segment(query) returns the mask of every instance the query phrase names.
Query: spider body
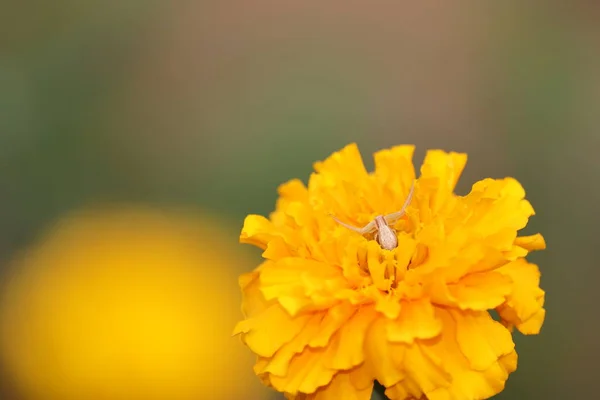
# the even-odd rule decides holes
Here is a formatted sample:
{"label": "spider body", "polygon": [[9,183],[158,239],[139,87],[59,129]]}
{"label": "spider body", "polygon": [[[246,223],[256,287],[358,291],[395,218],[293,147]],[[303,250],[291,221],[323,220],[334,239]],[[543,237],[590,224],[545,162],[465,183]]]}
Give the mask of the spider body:
{"label": "spider body", "polygon": [[413,195],[414,187],[414,182],[405,201],[400,211],[385,215],[379,215],[366,225],[362,227],[357,227],[347,224],[332,216],[336,222],[345,227],[362,235],[375,233],[375,239],[383,249],[392,250],[398,246],[398,241],[396,233],[390,226],[400,219],[405,213],[406,209],[410,203]]}

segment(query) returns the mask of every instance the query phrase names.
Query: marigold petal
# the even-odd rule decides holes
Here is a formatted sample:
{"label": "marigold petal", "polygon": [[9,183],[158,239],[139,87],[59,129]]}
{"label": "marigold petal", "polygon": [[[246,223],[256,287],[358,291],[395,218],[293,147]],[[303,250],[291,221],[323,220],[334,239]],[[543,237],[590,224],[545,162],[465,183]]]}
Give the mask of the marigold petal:
{"label": "marigold petal", "polygon": [[436,316],[434,308],[427,298],[414,301],[403,301],[401,304],[401,310],[397,319],[389,321],[387,325],[387,339],[391,342],[412,344],[415,339],[428,339],[433,338],[440,334],[442,329],[441,322]]}
{"label": "marigold petal", "polygon": [[440,182],[440,189],[451,192],[453,191],[465,167],[467,161],[467,157],[466,153],[447,152],[440,150],[429,150],[427,152],[421,168],[421,173],[424,178],[432,177],[439,178]]}
{"label": "marigold petal", "polygon": [[390,387],[385,390],[385,395],[388,399],[392,400],[419,399],[424,399],[422,390],[417,383],[413,380],[409,378],[405,378],[405,379],[398,383]]}
{"label": "marigold petal", "polygon": [[371,397],[373,384],[372,380],[369,386],[362,387],[358,387],[354,385],[355,379],[351,376],[356,374],[357,370],[359,374],[364,368],[359,367],[351,371],[338,372],[329,385],[319,388],[314,394],[300,394],[296,396],[289,396],[288,399],[301,400],[369,400]]}
{"label": "marigold petal", "polygon": [[398,246],[394,254],[393,269],[395,270],[394,277],[394,281],[402,281],[411,265],[418,265],[416,260],[418,249],[418,242],[403,231],[398,236]]}
{"label": "marigold petal", "polygon": [[[314,229],[317,228],[316,224],[316,220],[313,211],[309,205],[299,202],[293,202],[289,203],[285,211],[286,215],[290,217],[293,221],[295,226],[299,227],[301,233],[305,233]],[[302,235],[304,239],[310,239],[314,238],[311,231],[311,235]],[[313,247],[316,249],[318,247]]]}
{"label": "marigold petal", "polygon": [[540,277],[539,268],[534,264],[529,263],[524,259],[521,258],[502,267],[496,271],[509,277],[513,280],[512,291],[507,298],[506,302],[501,305],[497,308],[499,314],[503,321],[509,326],[514,325],[524,334],[538,334],[545,319],[545,312],[543,308],[545,292],[539,287]]}
{"label": "marigold petal", "polygon": [[244,299],[242,303],[242,311],[244,316],[246,317],[257,314],[265,309],[270,304],[264,298],[260,291],[259,272],[263,266],[260,266],[252,272],[241,275],[239,279],[239,285],[244,295]]}
{"label": "marigold petal", "polygon": [[514,244],[525,249],[529,251],[542,250],[546,248],[546,244],[545,240],[542,235],[538,233],[533,235],[520,237],[516,237]]}
{"label": "marigold petal", "polygon": [[[432,302],[438,305],[449,307],[453,307],[462,310],[487,310],[492,309],[503,303],[512,289],[512,280],[507,276],[494,271],[470,273],[458,278],[458,282],[450,283],[449,276],[454,276],[454,272],[449,273],[446,271],[440,270],[436,275],[430,276],[425,285],[426,292],[430,297]],[[465,271],[461,271],[455,275],[463,275]]]}
{"label": "marigold petal", "polygon": [[452,376],[449,370],[444,368],[443,363],[442,354],[438,354],[431,348],[424,344],[432,341],[423,341],[422,343],[408,347],[405,354],[404,364],[407,375],[411,378],[406,381],[410,383],[414,382],[420,389],[423,393],[428,394],[440,388],[444,388],[449,387],[452,381]]}
{"label": "marigold petal", "polygon": [[323,215],[332,214],[341,220],[352,225],[361,226],[373,218],[372,211],[367,211],[373,207],[372,201],[378,203],[378,197],[372,195],[374,188],[373,182],[366,170],[356,144],[351,144],[334,153],[325,160],[314,164],[315,173],[311,174],[308,185],[310,194],[308,203],[314,211]]}
{"label": "marigold petal", "polygon": [[327,311],[319,329],[318,333],[314,335],[309,343],[310,347],[318,348],[327,346],[335,332],[337,332],[343,324],[345,324],[356,311],[349,303],[343,303],[333,307]]}
{"label": "marigold petal", "polygon": [[326,160],[314,163],[314,170],[323,177],[329,177],[334,181],[340,180],[352,181],[359,177],[366,177],[367,173],[360,152],[356,143],[351,143],[340,150],[331,154]]}
{"label": "marigold petal", "polygon": [[434,213],[438,211],[451,196],[453,196],[453,191],[463,171],[467,161],[467,155],[463,153],[458,153],[452,152],[448,153],[441,150],[429,150],[426,154],[425,158],[421,167],[421,176],[419,180],[427,183],[431,185],[429,190],[433,191],[430,195],[429,206]]}
{"label": "marigold petal", "polygon": [[[296,258],[286,258],[267,264],[260,275],[261,290],[267,300],[283,294],[293,294],[295,288],[299,288],[301,294],[304,294],[303,286],[301,281],[303,277],[321,273],[323,270],[319,268],[322,263]],[[326,265],[325,271],[328,271]]]}
{"label": "marigold petal", "polygon": [[487,272],[483,273],[478,273],[470,274],[462,278],[455,284],[448,285],[448,289],[451,297],[460,310],[487,310],[492,309],[503,303],[510,292],[512,287],[512,280],[508,277],[497,272]]}
{"label": "marigold petal", "polygon": [[294,256],[288,244],[283,238],[279,237],[275,237],[269,241],[265,250],[262,255],[265,259],[270,260],[277,260],[282,258]]}
{"label": "marigold petal", "polygon": [[409,183],[404,189],[409,189],[410,186],[415,175],[414,167],[412,161],[415,150],[415,145],[399,145],[390,148],[380,150],[374,153],[375,173],[383,182],[387,183],[391,180],[404,175],[405,179],[404,183]]}
{"label": "marigold petal", "polygon": [[[316,306],[314,309],[330,306],[337,301],[329,293],[342,287],[345,283],[342,278],[340,269],[326,263],[294,257],[288,257],[264,265],[260,277],[261,291],[266,300],[279,299],[280,303],[291,316],[295,315],[306,305],[311,303]],[[320,297],[321,304],[317,301]]]}
{"label": "marigold petal", "polygon": [[[262,357],[272,357],[279,348],[290,341],[304,328],[312,315],[306,315],[293,318],[277,303],[268,307],[264,310],[251,318],[242,321],[238,323],[234,330],[234,334],[242,334],[242,340],[253,352]],[[273,326],[278,326],[277,330],[272,329]]]}
{"label": "marigold petal", "polygon": [[381,191],[376,194],[384,208],[380,211],[382,215],[400,210],[413,183],[415,178],[415,171],[412,160],[416,146],[408,145],[397,146],[374,153],[374,159],[375,169],[374,176],[380,183]]}
{"label": "marigold petal", "polygon": [[[471,210],[464,224],[472,233],[485,238],[498,233],[503,229],[509,229],[515,232],[525,227],[529,218],[535,213],[530,203],[524,199],[525,193],[521,184],[512,178],[498,179],[491,179],[487,178],[474,184],[470,193],[464,197],[463,203]],[[473,235],[468,238],[472,239]]]}
{"label": "marigold petal", "polygon": [[337,356],[330,361],[329,365],[338,370],[347,370],[359,365],[365,360],[364,342],[367,331],[370,325],[377,315],[371,308],[364,308],[358,310],[339,331],[340,340],[338,352]]}
{"label": "marigold petal", "polygon": [[456,339],[462,352],[469,361],[471,368],[478,370],[486,370],[502,356],[508,354],[514,350],[514,345],[510,333],[499,323],[494,320],[487,311],[481,312],[465,312],[449,311],[449,314],[453,317],[456,322]]}
{"label": "marigold petal", "polygon": [[377,318],[371,325],[366,337],[365,344],[365,350],[366,354],[365,367],[371,372],[373,377],[384,386],[389,387],[394,385],[405,378],[405,374],[402,370],[402,362],[406,346],[390,343],[387,338],[386,323],[385,319]]}
{"label": "marigold petal", "polygon": [[270,218],[273,223],[278,226],[284,226],[291,223],[290,216],[285,212],[292,203],[308,204],[309,198],[309,193],[308,189],[300,179],[293,179],[277,187],[279,196],[276,202],[276,210],[270,214]]}
{"label": "marigold petal", "polygon": [[447,387],[441,387],[431,392],[427,393],[427,399],[432,400],[464,399],[471,400],[478,400],[491,398],[503,390],[509,374],[516,369],[516,363],[517,355],[514,351],[509,354],[501,357],[498,361],[485,371],[477,371],[465,369],[461,369],[457,364],[454,370],[452,384]]}
{"label": "marigold petal", "polygon": [[372,386],[364,388],[358,388],[353,385],[348,372],[339,372],[328,386],[312,395],[307,396],[307,400],[338,400],[342,399],[347,400],[368,400],[371,398],[372,390]]}
{"label": "marigold petal", "polygon": [[288,227],[277,228],[272,222],[266,218],[258,215],[248,215],[245,219],[243,228],[240,237],[240,242],[242,243],[254,245],[264,250],[268,248],[267,247],[273,240],[278,238],[292,248],[297,248],[301,247],[296,233]]}
{"label": "marigold petal", "polygon": [[539,334],[542,326],[545,319],[546,310],[542,308],[536,312],[533,316],[526,320],[516,325],[517,329],[524,335],[530,335]]}
{"label": "marigold petal", "polygon": [[252,214],[245,217],[243,228],[240,237],[240,242],[254,245],[264,250],[267,246],[267,244],[273,235],[271,234],[272,224],[268,219],[262,216]]}
{"label": "marigold petal", "polygon": [[376,293],[376,307],[375,309],[389,319],[396,319],[401,311],[401,305],[399,301],[394,297],[390,294],[386,294]]}
{"label": "marigold petal", "polygon": [[[390,394],[390,398],[401,399],[419,398],[415,385],[422,390],[429,400],[440,400],[457,399],[476,400],[489,398],[501,391],[509,374],[516,368],[516,354],[510,345],[498,346],[493,343],[482,345],[483,341],[480,337],[471,337],[465,334],[464,330],[461,326],[464,322],[463,313],[438,308],[437,313],[443,322],[443,332],[439,339],[420,341],[413,346],[414,350],[406,354],[405,367],[410,380],[402,380]],[[484,369],[479,370],[473,368],[473,360],[481,366],[489,362],[487,354],[498,354],[496,359]],[[486,313],[472,314],[468,318],[482,319],[477,324],[488,325]],[[484,354],[483,360],[478,354],[472,354],[477,350],[468,343],[463,342],[474,339]],[[479,336],[489,334],[489,329],[485,329]],[[470,330],[471,335],[476,333]],[[495,336],[489,340],[494,341]],[[498,333],[492,332],[493,336]]]}
{"label": "marigold petal", "polygon": [[289,366],[292,359],[295,355],[303,351],[308,345],[313,336],[319,332],[320,324],[324,318],[324,313],[319,313],[312,316],[297,336],[277,350],[272,358],[266,359],[259,365],[255,368],[255,372],[259,374],[269,373],[276,376],[283,377],[287,375]]}
{"label": "marigold petal", "polygon": [[367,390],[372,391],[374,384],[374,378],[366,363],[362,364],[348,371],[342,371],[343,373],[348,372],[350,381],[354,387],[360,390],[369,389]]}
{"label": "marigold petal", "polygon": [[304,202],[308,200],[308,190],[302,181],[298,179],[292,179],[278,187],[278,193],[280,197],[279,200],[296,201]]}
{"label": "marigold petal", "polygon": [[[333,346],[332,341],[336,342],[336,357],[323,359],[324,367],[335,370],[349,370],[361,364],[364,360],[364,338],[369,325],[377,314],[371,309],[363,309],[357,312],[351,308],[338,308],[353,315],[341,314],[337,316],[330,313],[321,313],[313,315],[304,328],[297,336],[279,349],[272,359],[257,372],[263,373],[267,372],[280,377],[285,377],[288,373],[288,367],[297,362],[295,356],[309,347],[326,349],[325,345]],[[326,340],[320,342],[314,340],[320,336]]]}
{"label": "marigold petal", "polygon": [[336,347],[339,342],[339,338],[334,336],[330,346],[322,348],[315,348],[307,347],[305,350],[293,357],[289,365],[288,372],[284,377],[269,375],[270,384],[278,391],[293,394],[303,393],[308,394],[314,393],[320,388],[330,383],[337,370],[327,367],[328,360],[335,356]]}

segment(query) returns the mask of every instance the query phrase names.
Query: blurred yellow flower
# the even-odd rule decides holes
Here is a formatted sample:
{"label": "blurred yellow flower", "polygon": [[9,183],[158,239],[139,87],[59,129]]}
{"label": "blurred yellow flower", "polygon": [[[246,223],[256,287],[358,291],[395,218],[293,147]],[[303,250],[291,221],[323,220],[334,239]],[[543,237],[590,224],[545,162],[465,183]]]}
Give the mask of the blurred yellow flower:
{"label": "blurred yellow flower", "polygon": [[206,216],[135,208],[91,210],[74,214],[64,219],[35,246],[15,261],[0,303],[0,341],[3,365],[21,395],[30,400],[181,400],[250,398],[263,400],[269,392],[256,381],[251,369],[253,358],[229,335],[239,313],[240,292],[235,283],[236,271],[231,267],[247,262],[233,247],[237,242],[235,234],[230,236],[219,228],[220,222]]}
{"label": "blurred yellow flower", "polygon": [[[517,358],[511,333],[513,326],[525,334],[538,334],[544,319],[544,293],[539,287],[539,269],[524,258],[530,251],[546,247],[542,235],[518,237],[516,232],[525,227],[534,211],[516,179],[486,179],[476,183],[466,197],[452,193],[466,163],[466,155],[435,150],[428,151],[417,182],[412,161],[414,146],[400,146],[375,153],[375,172],[367,173],[356,145],[352,144],[315,165],[307,187],[297,179],[280,186],[276,210],[268,219],[253,214],[246,218],[240,240],[262,248],[265,261],[254,271],[240,277],[245,317],[234,330],[258,357],[254,370],[265,384],[285,394],[288,399],[343,400],[368,400],[375,380],[385,386],[389,399],[486,399],[502,391],[509,374],[516,369]],[[379,216],[397,213],[407,201],[406,214],[387,219],[397,236],[397,244],[382,246],[371,229],[369,233],[357,232],[342,224],[363,227]],[[496,309],[502,322],[496,322],[488,311]]]}

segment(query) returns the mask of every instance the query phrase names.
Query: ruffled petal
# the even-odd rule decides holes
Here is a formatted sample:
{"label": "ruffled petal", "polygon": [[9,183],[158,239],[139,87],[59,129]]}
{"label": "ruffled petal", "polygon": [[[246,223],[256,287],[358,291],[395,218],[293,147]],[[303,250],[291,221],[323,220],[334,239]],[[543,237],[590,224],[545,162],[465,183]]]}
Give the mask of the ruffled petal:
{"label": "ruffled petal", "polygon": [[303,247],[297,232],[287,226],[277,226],[267,218],[257,215],[248,215],[245,219],[240,238],[240,243],[251,244],[265,250],[270,246],[277,246],[276,254],[279,256],[291,255],[296,254],[298,249]]}
{"label": "ruffled petal", "polygon": [[293,179],[277,187],[279,196],[278,201],[278,208],[285,208],[286,205],[292,202],[307,202],[309,197],[308,189],[301,180],[297,179]]}
{"label": "ruffled petal", "polygon": [[457,308],[461,310],[476,310],[480,311],[492,309],[498,306],[504,302],[511,291],[513,282],[508,276],[494,271],[489,272],[469,274],[461,278],[455,283],[446,283],[441,275],[432,280],[432,286],[427,290],[431,293],[432,299],[436,304]]}
{"label": "ruffled petal", "polygon": [[544,238],[540,233],[528,236],[516,237],[515,239],[513,248],[509,251],[504,253],[507,260],[513,261],[519,258],[526,257],[529,253],[533,251],[542,250],[546,248],[546,243]]}
{"label": "ruffled petal", "polygon": [[366,355],[365,366],[371,373],[374,379],[386,387],[392,386],[405,378],[405,374],[402,368],[402,363],[406,349],[404,345],[390,343],[387,337],[387,322],[383,319],[378,317],[371,325],[367,333],[365,344],[365,351]]}
{"label": "ruffled petal", "polygon": [[367,201],[368,184],[369,176],[364,166],[360,153],[356,144],[351,144],[334,153],[325,160],[314,164],[315,172],[309,178],[310,204],[314,209],[328,214],[332,214],[351,225],[361,226],[367,223],[370,216],[365,215],[363,208]]}
{"label": "ruffled petal", "polygon": [[497,239],[493,236],[503,232],[516,234],[509,242],[510,235],[506,235],[505,240],[498,243],[504,250],[509,250],[514,242],[517,231],[525,227],[530,217],[535,213],[530,203],[524,199],[525,191],[519,182],[512,178],[503,179],[485,179],[474,184],[471,191],[464,199],[464,204],[470,212],[463,223],[470,233],[466,240],[472,240],[478,238],[486,238]]}
{"label": "ruffled petal", "polygon": [[[309,314],[309,317],[293,337],[285,336],[290,339],[282,344],[282,339],[277,343],[281,345],[274,354],[262,357],[261,361],[255,366],[255,372],[263,377],[277,390],[292,394],[302,393],[307,394],[313,393],[327,383],[327,377],[331,377],[338,371],[347,371],[354,370],[363,363],[365,358],[364,347],[365,336],[370,324],[378,314],[371,308],[364,308],[359,311],[347,304],[341,304],[325,312]],[[363,389],[373,380],[358,379],[365,376],[362,369],[355,377],[357,381],[352,387],[359,386]],[[344,389],[335,385],[336,389],[331,389],[333,392]]]}
{"label": "ruffled petal", "polygon": [[417,339],[430,339],[436,337],[441,333],[442,329],[441,321],[436,317],[434,308],[428,299],[421,299],[414,301],[402,301],[399,316],[396,320],[388,321],[387,328],[387,338],[389,342],[411,344]]}
{"label": "ruffled petal", "polygon": [[378,198],[381,205],[380,214],[386,214],[398,211],[401,209],[413,183],[415,178],[415,171],[412,160],[415,149],[415,146],[409,145],[402,145],[379,151],[374,154],[375,171],[373,175],[379,183],[380,190],[374,194]]}
{"label": "ruffled petal", "polygon": [[328,368],[324,361],[335,355],[333,349],[337,341],[334,337],[331,343],[331,346],[323,348],[308,348],[303,351],[294,357],[288,368],[286,376],[269,375],[268,379],[271,386],[278,391],[295,395],[300,393],[309,394],[315,393],[318,389],[329,384],[337,372],[335,369]]}
{"label": "ruffled petal", "polygon": [[266,300],[278,300],[282,307],[293,317],[308,306],[311,311],[327,308],[339,302],[333,294],[346,287],[346,282],[342,275],[341,269],[326,263],[293,257],[288,257],[264,265],[260,275],[261,291]]}
{"label": "ruffled petal", "polygon": [[430,400],[464,399],[469,400],[486,399],[500,392],[503,388],[508,375],[516,368],[516,355],[510,335],[499,323],[493,321],[487,312],[479,313],[465,313],[440,309],[437,314],[443,322],[444,329],[440,339],[421,341],[406,351],[404,365],[408,379],[401,381],[387,393],[390,398],[397,399],[418,398],[420,391]]}
{"label": "ruffled petal", "polygon": [[[350,371],[355,369],[363,363],[365,358],[364,347],[365,334],[377,314],[371,309],[365,309],[357,311],[345,310],[339,310],[345,312],[353,312],[350,316],[342,314],[315,315],[305,326],[304,330],[278,352],[273,359],[257,373],[270,373],[268,378],[270,383],[277,390],[292,394],[313,394],[328,384],[338,371]],[[365,381],[364,377],[357,376],[355,384],[351,386],[344,385],[344,378],[331,388],[321,390],[321,396],[332,395],[336,393],[363,385]],[[328,317],[334,324],[326,322]],[[318,340],[319,336],[326,340]],[[361,369],[361,375],[366,372]]]}
{"label": "ruffled petal", "polygon": [[[260,313],[238,323],[234,330],[234,335],[241,334],[242,341],[255,353],[259,356],[264,357],[272,357],[278,349],[290,341],[301,332],[310,320],[311,315],[304,315],[299,317],[293,318],[278,304],[274,304],[269,306]],[[275,330],[271,329],[274,326],[279,328]]]}
{"label": "ruffled petal", "polygon": [[529,252],[538,250],[542,250],[546,248],[546,243],[544,238],[540,233],[528,236],[518,237],[515,240],[514,245],[519,247]]}
{"label": "ruffled petal", "polygon": [[370,400],[372,392],[373,382],[371,379],[370,384],[361,386],[356,384],[358,375],[365,375],[365,368],[358,367],[350,371],[345,371],[337,373],[329,385],[320,388],[313,394],[286,395],[286,398],[296,400]]}
{"label": "ruffled petal", "polygon": [[440,150],[429,150],[426,154],[425,158],[421,167],[421,177],[418,179],[425,189],[422,195],[422,201],[426,201],[433,214],[437,213],[445,204],[450,198],[454,196],[453,191],[465,167],[467,160],[467,154],[453,152],[447,153]]}
{"label": "ruffled petal", "polygon": [[367,177],[367,172],[364,166],[363,160],[356,143],[351,143],[339,151],[332,153],[326,160],[314,163],[314,170],[325,180],[335,184],[338,180],[349,181]]}
{"label": "ruffled petal", "polygon": [[534,264],[529,263],[524,259],[519,259],[498,269],[499,273],[503,274],[511,279],[513,283],[511,292],[507,298],[506,302],[499,306],[497,310],[504,323],[509,327],[515,326],[520,331],[524,334],[538,334],[545,319],[544,301],[545,297],[545,292],[539,287],[540,277],[539,268]]}
{"label": "ruffled petal", "polygon": [[372,308],[367,307],[358,310],[339,331],[339,351],[335,358],[329,360],[328,365],[338,370],[348,370],[362,364],[365,360],[364,341],[369,327],[378,315]]}
{"label": "ruffled petal", "polygon": [[270,305],[274,304],[276,302],[267,302],[262,295],[260,291],[260,286],[259,277],[262,266],[260,266],[250,273],[242,274],[239,279],[239,285],[243,294],[244,300],[242,303],[242,311],[244,316],[247,317],[255,315],[261,312]]}
{"label": "ruffled petal", "polygon": [[385,391],[385,395],[388,399],[393,400],[400,400],[411,399],[426,400],[422,390],[417,383],[413,380],[409,378],[405,378],[405,379],[398,383],[392,386],[388,387]]}
{"label": "ruffled petal", "polygon": [[514,350],[514,345],[510,333],[499,323],[493,320],[488,312],[466,312],[450,311],[448,312],[455,321],[456,327],[456,339],[462,353],[468,361],[471,368],[480,371],[486,370],[502,356],[509,354]]}

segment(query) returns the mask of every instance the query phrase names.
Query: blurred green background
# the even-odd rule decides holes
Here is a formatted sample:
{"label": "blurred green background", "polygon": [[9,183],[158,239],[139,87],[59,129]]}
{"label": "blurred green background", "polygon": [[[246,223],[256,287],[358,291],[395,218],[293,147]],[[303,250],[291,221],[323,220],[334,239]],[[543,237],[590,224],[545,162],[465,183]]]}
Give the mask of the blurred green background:
{"label": "blurred green background", "polygon": [[537,213],[527,231],[544,233],[549,249],[530,258],[541,266],[548,315],[540,337],[516,337],[520,366],[498,399],[579,398],[595,391],[600,328],[594,305],[600,300],[597,233],[600,168],[600,56],[600,4],[592,1],[476,2],[307,1],[295,2],[229,0],[197,2],[35,0],[5,4],[0,17],[0,262],[4,264],[65,212],[91,204],[114,202],[196,207],[230,221],[232,245],[246,213],[267,214],[273,207],[277,185],[293,177],[307,178],[313,162],[355,140],[369,166],[372,151],[404,142],[417,144],[417,165],[428,147],[467,152],[470,160],[458,190],[464,194],[473,182],[484,177],[514,176],[522,182]]}

